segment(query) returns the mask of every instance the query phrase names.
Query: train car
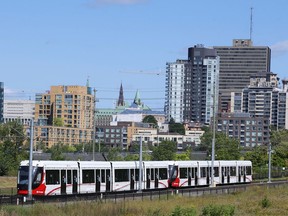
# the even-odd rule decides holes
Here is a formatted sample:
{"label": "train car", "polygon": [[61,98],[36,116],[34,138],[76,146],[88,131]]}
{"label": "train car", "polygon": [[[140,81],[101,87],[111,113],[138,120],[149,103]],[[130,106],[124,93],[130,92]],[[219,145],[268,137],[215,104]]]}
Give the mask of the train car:
{"label": "train car", "polygon": [[[211,185],[211,175],[212,161],[176,161],[170,164],[169,170],[170,175],[169,182],[169,186],[174,188],[181,187],[186,187],[207,186]],[[251,161],[214,161],[213,168],[214,166],[214,175],[213,177],[215,185],[228,184],[244,183],[248,183],[252,182],[252,165]]]}
{"label": "train car", "polygon": [[[139,173],[140,168],[139,161],[113,161],[109,162],[93,161],[32,161],[33,172],[32,173],[32,195],[37,195],[41,196],[86,193],[94,193],[141,190],[149,190],[169,188],[209,186],[211,183],[211,161],[143,161],[141,165],[142,175],[141,180]],[[249,161],[214,161],[214,181],[216,185],[225,184],[248,183],[252,181],[252,163]],[[19,195],[28,195],[28,183],[29,161],[22,161],[19,168],[17,186]]]}

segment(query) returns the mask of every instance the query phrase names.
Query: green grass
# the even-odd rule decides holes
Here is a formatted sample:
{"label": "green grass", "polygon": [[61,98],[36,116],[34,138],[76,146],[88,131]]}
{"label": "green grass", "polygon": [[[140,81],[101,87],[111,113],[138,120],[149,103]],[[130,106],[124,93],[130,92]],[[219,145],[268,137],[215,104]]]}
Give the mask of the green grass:
{"label": "green grass", "polygon": [[151,201],[148,199],[143,201],[139,200],[130,200],[114,202],[114,200],[106,203],[93,201],[85,202],[75,202],[64,204],[36,204],[32,206],[4,206],[0,207],[0,216],[12,215],[15,216],[25,215],[30,216],[43,215],[48,216],[52,215],[63,216],[67,215],[76,216],[98,215],[105,216],[162,216],[178,215],[181,213],[185,212],[185,215],[208,215],[209,209],[214,209],[220,212],[228,209],[231,213],[230,215],[240,216],[264,216],[268,215],[279,216],[288,215],[288,185],[276,188],[258,187],[249,187],[246,191],[220,195],[207,195],[196,197],[183,197],[180,195],[176,195],[167,199],[167,197],[163,197],[159,200],[158,198]]}

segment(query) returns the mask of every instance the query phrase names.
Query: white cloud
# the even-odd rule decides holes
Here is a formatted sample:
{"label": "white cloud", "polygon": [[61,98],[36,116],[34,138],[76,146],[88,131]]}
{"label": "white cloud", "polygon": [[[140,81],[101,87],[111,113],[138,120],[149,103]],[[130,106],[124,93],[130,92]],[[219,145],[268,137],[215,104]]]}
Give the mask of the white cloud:
{"label": "white cloud", "polygon": [[278,55],[277,56],[283,55],[288,53],[288,40],[284,41],[282,41],[275,44],[270,47],[272,51],[273,56],[274,55]]}

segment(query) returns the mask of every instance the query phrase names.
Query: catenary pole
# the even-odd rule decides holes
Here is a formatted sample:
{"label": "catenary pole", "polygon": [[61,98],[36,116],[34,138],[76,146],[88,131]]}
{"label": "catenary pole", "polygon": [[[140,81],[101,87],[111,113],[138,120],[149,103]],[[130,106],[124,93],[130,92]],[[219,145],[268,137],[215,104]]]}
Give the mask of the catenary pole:
{"label": "catenary pole", "polygon": [[30,124],[30,139],[29,156],[29,168],[28,185],[28,199],[31,200],[32,200],[32,178],[33,166],[32,162],[33,156],[33,145],[34,133],[33,135],[34,131],[34,121],[35,120],[31,119]]}

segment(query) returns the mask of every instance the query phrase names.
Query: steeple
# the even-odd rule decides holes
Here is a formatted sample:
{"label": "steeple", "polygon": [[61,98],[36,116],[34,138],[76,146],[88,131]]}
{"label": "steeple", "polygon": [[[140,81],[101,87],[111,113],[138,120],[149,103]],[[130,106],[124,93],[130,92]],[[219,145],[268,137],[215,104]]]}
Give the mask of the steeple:
{"label": "steeple", "polygon": [[124,106],[125,105],[123,91],[123,87],[121,82],[121,84],[119,93],[119,97],[117,102],[117,106]]}
{"label": "steeple", "polygon": [[138,88],[135,96],[134,101],[133,103],[139,106],[143,104],[141,104],[140,94],[138,90]]}

